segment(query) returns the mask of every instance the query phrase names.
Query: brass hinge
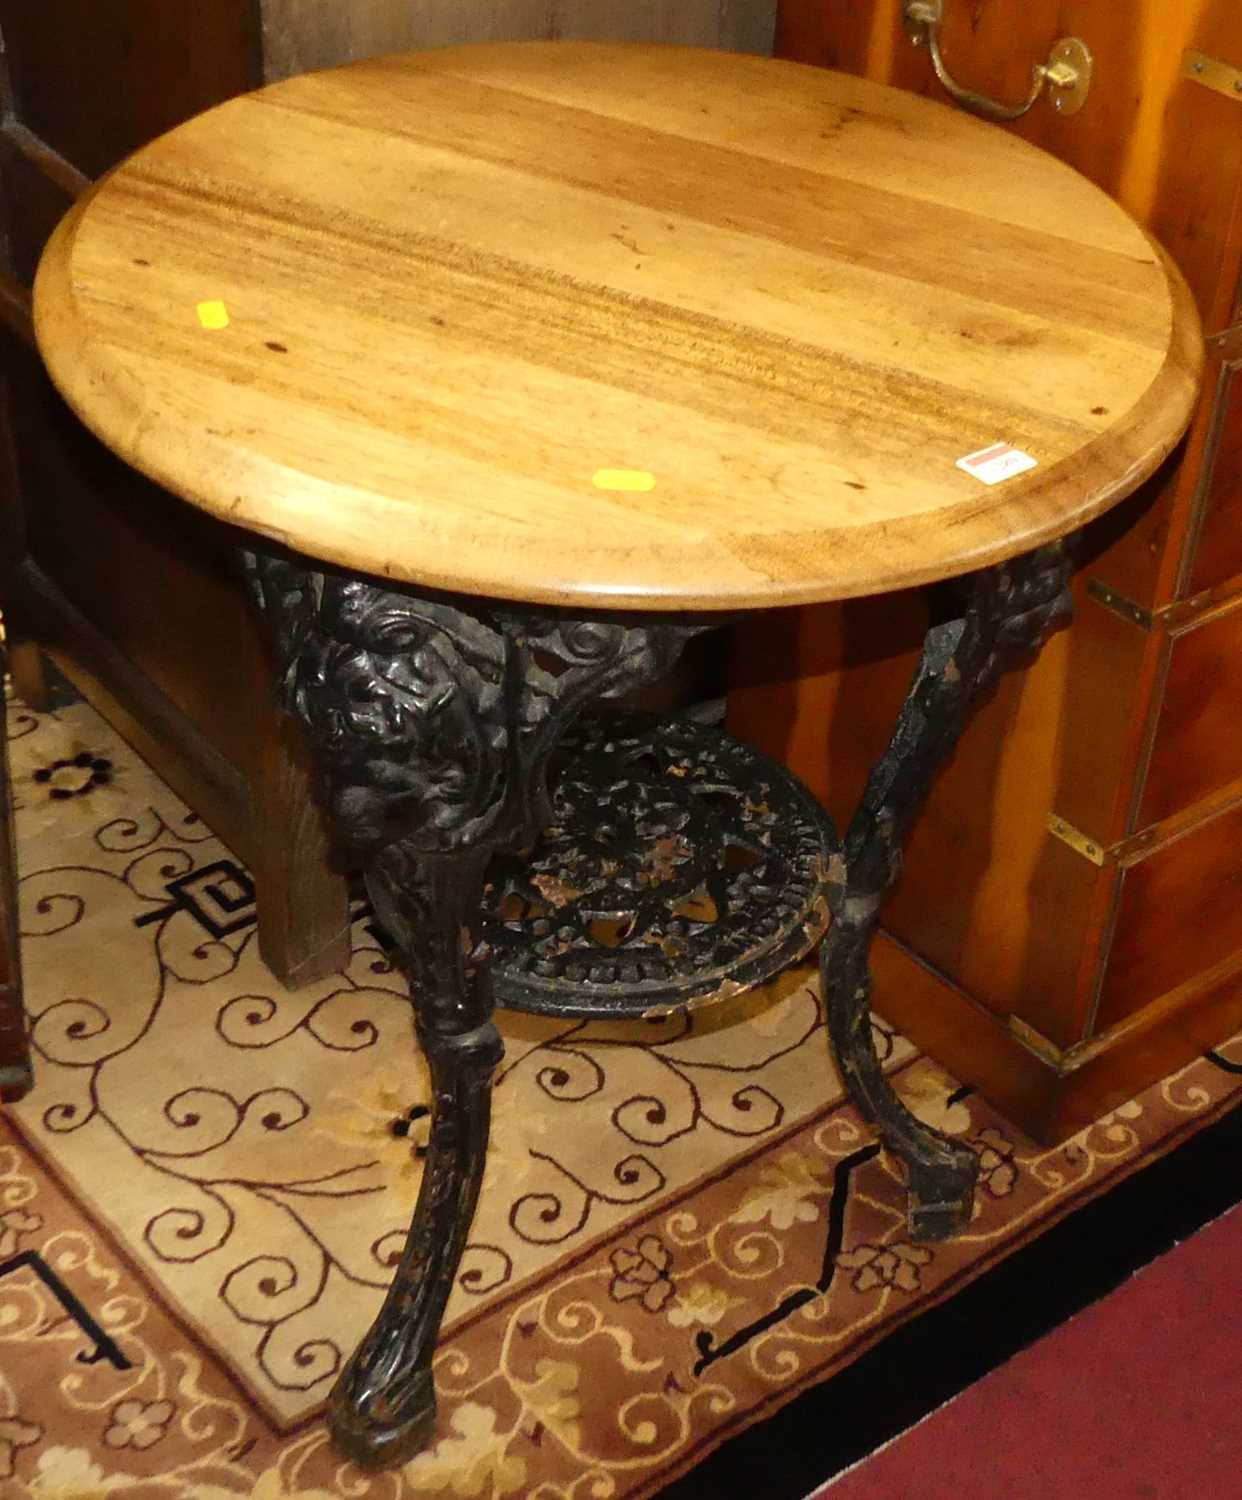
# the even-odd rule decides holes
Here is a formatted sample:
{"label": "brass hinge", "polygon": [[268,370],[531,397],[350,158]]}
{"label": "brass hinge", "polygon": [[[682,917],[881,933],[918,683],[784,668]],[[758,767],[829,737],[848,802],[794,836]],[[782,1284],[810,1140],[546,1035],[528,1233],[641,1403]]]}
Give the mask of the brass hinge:
{"label": "brass hinge", "polygon": [[1102,844],[1090,838],[1065,820],[1054,813],[1048,813],[1047,826],[1050,833],[1095,865],[1103,867],[1110,853]]}
{"label": "brass hinge", "polygon": [[1242,102],[1242,70],[1229,64],[1193,49],[1188,49],[1183,53],[1182,70],[1184,75],[1218,92]]}
{"label": "brass hinge", "polygon": [[1115,591],[1098,579],[1092,578],[1088,580],[1087,589],[1089,597],[1114,613],[1146,630],[1151,629],[1155,619],[1153,612]]}

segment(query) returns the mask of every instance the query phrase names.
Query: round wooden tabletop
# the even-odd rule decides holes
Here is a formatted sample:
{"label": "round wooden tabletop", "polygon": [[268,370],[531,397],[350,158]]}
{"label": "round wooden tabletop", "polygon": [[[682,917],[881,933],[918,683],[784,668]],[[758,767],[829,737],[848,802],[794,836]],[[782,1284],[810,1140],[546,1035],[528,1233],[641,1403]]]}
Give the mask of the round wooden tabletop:
{"label": "round wooden tabletop", "polygon": [[[526,42],[389,57],[286,81],[197,117],[127,160],[75,207],[47,248],[35,292],[37,338],[55,381],[86,424],[137,468],[197,506],[319,558],[430,587],[537,602],[664,610],[745,608],[847,597],[931,581],[1003,559],[1078,527],[1133,490],[1170,450],[1188,421],[1201,361],[1200,326],[1185,286],[1159,247],[1109,198],[1057,159],[949,107],[848,76],[766,59],[681,48]],[[1008,444],[1035,463],[991,485],[957,461]]]}

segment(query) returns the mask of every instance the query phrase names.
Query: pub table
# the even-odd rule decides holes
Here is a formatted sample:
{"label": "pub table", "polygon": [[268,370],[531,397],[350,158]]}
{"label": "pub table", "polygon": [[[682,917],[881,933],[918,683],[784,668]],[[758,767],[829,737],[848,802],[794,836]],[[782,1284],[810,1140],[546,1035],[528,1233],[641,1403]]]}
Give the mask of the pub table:
{"label": "pub table", "polygon": [[[821,943],[828,1028],[846,1086],[908,1171],[912,1234],[948,1235],[970,1215],[976,1157],[911,1117],[884,1078],[871,1040],[868,949],[919,802],[981,695],[1067,614],[1073,535],[1147,478],[1184,432],[1199,376],[1201,333],[1186,287],[1162,251],[1105,195],[1053,157],[951,108],[857,79],[767,59],[668,47],[523,42],[418,52],[296,78],[224,104],[137,152],[78,202],[47,246],[35,292],[36,333],[52,377],[78,415],[111,448],[170,491],[241,529],[246,570],[275,635],[284,701],[306,729],[339,835],[363,863],[373,903],[410,976],[417,1033],[433,1071],[434,1127],[408,1243],[383,1311],[338,1380],[330,1415],[338,1447],[365,1465],[400,1462],[428,1441],[434,1424],[433,1349],[479,1191],[500,1039],[491,1019],[496,1001],[573,1015],[656,1016],[736,992]],[[665,672],[691,634],[746,612],[928,585],[932,625],[891,742],[842,836],[783,769],[699,728],[581,712]]]}

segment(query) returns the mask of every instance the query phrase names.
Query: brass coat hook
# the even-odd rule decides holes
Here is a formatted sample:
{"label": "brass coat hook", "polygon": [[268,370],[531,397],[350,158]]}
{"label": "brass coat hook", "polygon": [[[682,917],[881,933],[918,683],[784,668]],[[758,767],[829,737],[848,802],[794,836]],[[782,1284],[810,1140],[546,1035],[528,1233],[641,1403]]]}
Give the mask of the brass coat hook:
{"label": "brass coat hook", "polygon": [[1093,58],[1085,43],[1076,37],[1064,38],[1054,46],[1047,62],[1033,66],[1031,89],[1026,99],[1017,105],[1008,105],[963,86],[952,77],[944,61],[940,45],[940,28],[943,16],[943,0],[904,0],[904,18],[907,32],[914,44],[927,46],[934,71],[949,95],[964,109],[993,120],[1010,121],[1026,115],[1047,88],[1054,109],[1065,116],[1076,113],[1085,101],[1091,82]]}

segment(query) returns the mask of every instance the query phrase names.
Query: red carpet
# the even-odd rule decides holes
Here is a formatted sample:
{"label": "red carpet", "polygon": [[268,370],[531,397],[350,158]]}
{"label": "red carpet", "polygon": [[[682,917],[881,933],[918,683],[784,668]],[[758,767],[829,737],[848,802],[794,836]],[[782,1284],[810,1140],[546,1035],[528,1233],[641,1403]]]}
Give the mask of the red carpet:
{"label": "red carpet", "polygon": [[884,1450],[816,1493],[818,1500],[1063,1500],[1222,1500],[1242,1492],[1242,1210],[1239,1206],[1157,1261],[1113,1293],[1015,1357]]}

